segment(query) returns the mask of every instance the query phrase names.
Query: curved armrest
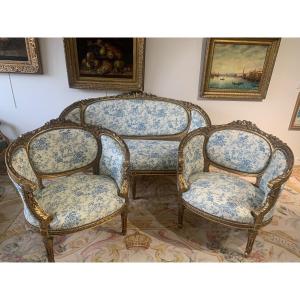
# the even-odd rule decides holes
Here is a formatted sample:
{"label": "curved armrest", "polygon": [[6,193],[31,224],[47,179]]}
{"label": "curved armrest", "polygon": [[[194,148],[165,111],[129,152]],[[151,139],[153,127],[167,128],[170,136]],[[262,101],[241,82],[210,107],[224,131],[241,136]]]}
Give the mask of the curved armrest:
{"label": "curved armrest", "polygon": [[119,191],[120,196],[127,198],[128,197],[129,183],[129,151],[127,146],[123,140],[116,134],[109,130],[101,129],[101,139],[102,151],[100,159],[100,167],[99,173],[101,174],[108,175],[114,179],[118,185]]}
{"label": "curved armrest", "polygon": [[290,174],[284,174],[286,175],[281,175],[269,181],[267,187],[268,185],[269,190],[266,194],[263,202],[263,206],[251,211],[251,213],[255,220],[255,223],[261,223],[263,220],[266,214],[270,212],[275,205],[279,195],[283,187],[283,185],[288,179]]}
{"label": "curved armrest", "polygon": [[204,151],[204,144],[206,136],[204,129],[197,129],[188,134],[181,142],[179,146],[178,159],[178,177],[177,179],[179,192],[186,192],[189,188],[191,175],[204,171],[205,160]]}

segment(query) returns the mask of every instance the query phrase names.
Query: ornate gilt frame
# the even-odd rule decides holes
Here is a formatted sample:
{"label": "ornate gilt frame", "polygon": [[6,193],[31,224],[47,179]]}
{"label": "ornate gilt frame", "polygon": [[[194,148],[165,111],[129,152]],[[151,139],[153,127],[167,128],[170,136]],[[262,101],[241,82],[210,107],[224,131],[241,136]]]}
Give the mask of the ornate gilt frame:
{"label": "ornate gilt frame", "polygon": [[289,128],[289,130],[300,130],[300,125],[295,125],[295,122],[297,114],[300,109],[300,94],[299,92],[297,99],[294,109],[290,123]]}
{"label": "ornate gilt frame", "polygon": [[[291,174],[294,162],[294,157],[290,148],[278,138],[261,130],[254,124],[248,121],[242,121],[238,120],[224,125],[216,125],[195,130],[187,135],[182,141],[179,147],[177,179],[178,193],[178,226],[181,228],[183,224],[183,216],[185,208],[206,219],[223,225],[240,229],[247,229],[249,233],[245,254],[245,256],[248,256],[252,250],[253,244],[259,229],[271,222],[272,218],[265,221],[263,220],[265,215],[273,208],[277,200],[282,184],[286,182]],[[204,172],[209,172],[209,166],[212,165],[229,172],[244,176],[256,176],[256,181],[253,186],[259,186],[263,174],[270,162],[271,158],[269,160],[261,171],[257,173],[250,173],[237,171],[212,162],[208,157],[206,153],[206,146],[209,138],[215,131],[226,130],[240,130],[252,133],[265,139],[271,148],[271,156],[277,150],[284,152],[287,158],[287,166],[284,174],[279,176],[267,184],[270,189],[264,206],[251,212],[254,219],[254,223],[243,223],[229,220],[209,214],[194,207],[182,199],[182,193],[186,192],[189,188],[189,184],[185,179],[183,175],[184,165],[184,159],[183,150],[188,141],[194,137],[200,135],[204,136],[203,150],[204,158]]]}
{"label": "ornate gilt frame", "polygon": [[25,38],[28,60],[26,61],[16,61],[10,60],[0,61],[0,72],[5,73],[35,73],[42,74],[42,66],[41,62],[39,46],[38,39],[36,38]]}
{"label": "ornate gilt frame", "polygon": [[99,77],[99,78],[94,77],[80,76],[78,63],[76,42],[76,38],[64,38],[64,43],[66,63],[68,76],[69,86],[72,88],[91,89],[114,90],[132,91],[133,90],[143,90],[144,86],[144,75],[145,53],[145,38],[134,38],[133,56],[134,64],[134,70],[133,79],[116,79]]}
{"label": "ornate gilt frame", "polygon": [[[205,111],[200,107],[190,102],[157,96],[152,94],[139,91],[134,91],[132,92],[126,93],[115,96],[111,96],[94,98],[90,98],[75,102],[63,110],[64,111],[60,114],[60,118],[65,119],[68,114],[73,110],[78,108],[80,111],[80,121],[82,125],[86,124],[85,122],[84,115],[86,108],[91,104],[100,101],[116,100],[135,99],[143,99],[153,101],[162,101],[172,103],[179,105],[184,108],[187,114],[188,118],[188,124],[184,131],[178,134],[157,136],[149,135],[144,136],[126,135],[120,136],[124,139],[164,140],[173,141],[181,141],[183,137],[187,134],[190,126],[191,120],[191,111],[193,110],[197,111],[202,115],[206,122],[209,127],[211,122],[209,117]],[[136,180],[135,180],[137,176],[168,175],[176,175],[178,170],[174,169],[175,170],[130,170],[131,177],[132,195],[134,200],[136,193]]]}
{"label": "ornate gilt frame", "polygon": [[[72,122],[59,119],[55,119],[47,123],[43,126],[33,131],[27,133],[23,135],[10,144],[7,150],[5,159],[9,177],[19,186],[24,196],[24,200],[33,216],[39,221],[40,227],[36,227],[28,223],[33,229],[41,232],[47,252],[48,261],[54,262],[53,243],[53,235],[62,235],[71,233],[94,227],[112,219],[116,215],[121,214],[122,224],[122,234],[126,236],[127,228],[128,194],[129,186],[129,152],[127,146],[119,136],[109,130],[89,125],[82,126]],[[99,174],[99,162],[101,155],[100,135],[107,135],[114,139],[121,147],[125,156],[123,164],[124,174],[123,183],[120,189],[118,186],[118,196],[125,198],[125,203],[121,208],[110,215],[93,222],[80,226],[67,229],[54,230],[50,228],[50,224],[54,216],[47,214],[34,198],[34,191],[39,188],[44,188],[43,179],[48,179],[57,177],[70,175],[77,172],[86,171],[92,168],[94,174]],[[29,149],[32,139],[41,134],[56,129],[62,129],[65,128],[73,128],[88,131],[94,135],[100,149],[94,161],[82,167],[63,172],[47,174],[40,173],[35,170],[28,154]],[[29,161],[34,173],[38,180],[37,184],[23,177],[14,170],[12,163],[12,155],[20,147],[25,149],[29,159]]]}
{"label": "ornate gilt frame", "polygon": [[[211,100],[263,100],[266,96],[271,77],[280,43],[281,38],[211,38],[206,40],[206,44],[204,58],[204,63],[202,69],[202,75],[200,93],[200,97]],[[237,89],[236,90],[232,89],[228,90],[224,89],[211,89],[208,87],[210,74],[211,73],[213,57],[214,53],[214,47],[216,43],[240,44],[263,45],[269,45],[263,69],[263,73],[259,88],[260,89],[256,92],[249,90],[242,91]]]}

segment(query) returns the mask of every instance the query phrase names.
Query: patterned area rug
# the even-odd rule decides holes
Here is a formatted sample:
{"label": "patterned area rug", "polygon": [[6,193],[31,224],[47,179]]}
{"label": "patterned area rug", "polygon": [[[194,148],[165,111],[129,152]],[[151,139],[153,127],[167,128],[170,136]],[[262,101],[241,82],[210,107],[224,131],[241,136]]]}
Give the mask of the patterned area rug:
{"label": "patterned area rug", "polygon": [[[177,229],[176,181],[175,177],[139,177],[137,184],[137,200],[130,200],[130,208],[128,224],[128,235],[137,231],[143,233],[151,239],[148,249],[142,248],[127,249],[124,238],[120,233],[121,227],[121,218],[117,217],[97,228],[91,229],[60,237],[54,238],[55,261],[60,262],[225,262],[289,262],[300,261],[300,165],[294,171],[279,199],[275,215],[272,222],[260,231],[254,245],[251,255],[246,260],[242,255],[246,245],[247,237],[247,232],[228,228],[205,220],[187,211],[186,210],[183,229]],[[23,262],[46,261],[46,255],[41,236],[28,228],[23,217],[21,201],[6,176],[0,176],[0,241],[0,261]]]}

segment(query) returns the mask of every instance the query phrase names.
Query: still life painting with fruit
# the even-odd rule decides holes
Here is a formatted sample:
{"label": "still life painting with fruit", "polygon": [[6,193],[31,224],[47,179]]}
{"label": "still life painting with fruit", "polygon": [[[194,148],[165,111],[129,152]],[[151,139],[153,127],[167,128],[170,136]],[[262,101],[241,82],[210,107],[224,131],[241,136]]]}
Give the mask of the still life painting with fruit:
{"label": "still life painting with fruit", "polygon": [[92,37],[90,38],[64,38],[64,42],[69,84],[71,88],[114,90],[132,91],[139,90],[143,90],[144,82],[145,38],[139,38],[100,37]]}
{"label": "still life painting with fruit", "polygon": [[133,38],[77,38],[77,48],[80,74],[90,76],[98,75],[108,77],[113,77],[132,78],[133,74],[132,72],[133,66]]}

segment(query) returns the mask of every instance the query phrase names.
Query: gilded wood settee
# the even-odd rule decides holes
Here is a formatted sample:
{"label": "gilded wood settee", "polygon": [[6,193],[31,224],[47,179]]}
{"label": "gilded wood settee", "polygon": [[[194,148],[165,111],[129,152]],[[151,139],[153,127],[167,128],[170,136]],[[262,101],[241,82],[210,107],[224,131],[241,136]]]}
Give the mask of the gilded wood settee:
{"label": "gilded wood settee", "polygon": [[[248,230],[248,239],[245,256],[250,254],[259,229],[270,222],[273,216],[276,201],[284,184],[291,174],[294,161],[293,153],[289,147],[275,136],[266,133],[257,128],[255,124],[248,121],[235,121],[225,125],[217,125],[196,130],[188,134],[181,142],[179,148],[177,181],[179,193],[179,204],[178,223],[181,228],[183,224],[183,214],[185,208],[209,220],[229,226]],[[252,176],[257,179],[253,184],[237,175]],[[209,170],[211,165],[228,172],[213,172]]]}
{"label": "gilded wood settee", "polygon": [[24,205],[24,216],[29,225],[39,231],[43,237],[47,253],[48,261],[54,261],[53,244],[53,236],[62,235],[97,226],[118,214],[121,214],[122,224],[122,233],[126,235],[127,221],[128,191],[129,179],[129,153],[126,144],[114,133],[106,129],[95,128],[94,126],[81,126],[72,122],[63,122],[59,120],[53,120],[38,129],[25,134],[13,142],[9,147],[6,153],[6,162],[8,174],[19,193]]}
{"label": "gilded wood settee", "polygon": [[90,124],[109,129],[115,132],[123,138],[129,149],[130,155],[130,169],[133,199],[135,198],[136,184],[135,177],[139,175],[159,175],[176,174],[178,147],[181,140],[187,133],[195,129],[211,125],[210,119],[204,110],[198,106],[188,102],[171,99],[140,92],[133,92],[121,95],[88,99],[76,102],[69,106],[61,113],[60,118],[72,121],[79,124]]}

